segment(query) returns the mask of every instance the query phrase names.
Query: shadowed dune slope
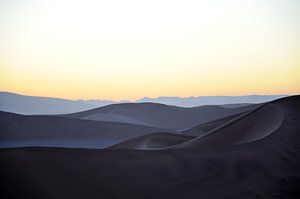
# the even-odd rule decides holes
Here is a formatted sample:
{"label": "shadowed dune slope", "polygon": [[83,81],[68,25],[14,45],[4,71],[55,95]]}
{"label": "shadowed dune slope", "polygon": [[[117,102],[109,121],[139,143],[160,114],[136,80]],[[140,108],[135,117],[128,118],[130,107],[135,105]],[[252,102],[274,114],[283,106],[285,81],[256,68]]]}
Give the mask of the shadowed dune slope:
{"label": "shadowed dune slope", "polygon": [[[50,116],[26,116],[4,112],[0,112],[0,145],[4,143],[23,142],[33,142],[35,146],[41,146],[40,143],[46,143],[47,147],[47,141],[52,141],[61,142],[60,147],[66,147],[67,142],[62,141],[70,141],[78,140],[79,145],[81,141],[89,140],[94,142],[97,149],[97,140],[99,143],[99,148],[103,143],[103,141],[108,141],[102,147],[102,148],[116,143],[133,137],[150,133],[163,131],[168,132],[168,130],[153,127],[130,124],[111,122],[93,121],[76,119]],[[72,145],[69,147],[76,147],[76,144]],[[88,145],[84,147],[89,147]]]}
{"label": "shadowed dune slope", "polygon": [[152,133],[154,134],[145,135],[130,139],[112,146],[108,148],[111,149],[158,149],[182,143],[192,139],[196,137],[193,136],[183,135],[168,133]]}
{"label": "shadowed dune slope", "polygon": [[[211,122],[206,123],[195,127],[189,130],[182,132],[182,135],[191,136],[198,136],[195,138],[190,137],[184,141],[183,139],[181,143],[171,146],[167,137],[166,138],[166,145],[161,144],[164,142],[163,137],[161,137],[160,141],[162,148],[168,147],[191,148],[198,147],[202,148],[217,147],[247,143],[259,140],[271,135],[283,124],[286,114],[286,108],[283,102],[288,101],[289,97],[283,100],[278,100],[264,104],[252,111],[244,113],[237,114]],[[111,149],[119,148],[136,149],[154,149],[146,144],[151,140],[151,135],[145,137],[143,136],[136,139],[124,141],[111,147]],[[295,110],[298,106],[294,105]]]}
{"label": "shadowed dune slope", "polygon": [[205,123],[201,124],[190,129],[182,132],[185,135],[196,136],[200,136],[207,132],[216,128],[240,116],[245,113],[239,113],[237,114],[236,114],[226,117],[220,119]]}
{"label": "shadowed dune slope", "polygon": [[200,124],[218,119],[235,114],[245,112],[252,110],[259,105],[251,105],[239,107],[231,108],[225,108],[221,106],[203,106],[191,108],[185,108],[153,103],[125,103],[123,104],[115,104],[90,110],[72,114],[62,115],[60,116],[66,117],[84,119],[88,120],[124,122],[125,123],[131,123],[143,125],[153,126],[161,128],[176,130],[185,130],[193,127]]}
{"label": "shadowed dune slope", "polygon": [[[161,148],[169,147],[170,146],[183,143],[193,139],[198,136],[200,136],[213,129],[240,116],[245,113],[241,113],[230,116],[214,121],[205,123],[192,128],[192,129],[185,131],[181,132],[181,134],[161,133],[155,133],[144,136],[139,136],[116,144],[108,148],[111,149],[136,149],[145,150]],[[156,147],[153,147],[153,143],[155,143],[157,142],[160,143],[154,146]]]}
{"label": "shadowed dune slope", "polygon": [[[218,147],[226,145],[230,145],[247,143],[259,140],[272,135],[277,129],[281,127],[287,113],[285,102],[292,99],[300,99],[296,97],[291,97],[293,98],[288,98],[267,103],[256,109],[250,112],[244,114],[222,125],[217,128],[207,132],[196,138],[187,142],[183,143],[177,147],[189,148],[190,147]],[[293,107],[299,110],[298,104]],[[298,102],[294,101],[295,105]]]}

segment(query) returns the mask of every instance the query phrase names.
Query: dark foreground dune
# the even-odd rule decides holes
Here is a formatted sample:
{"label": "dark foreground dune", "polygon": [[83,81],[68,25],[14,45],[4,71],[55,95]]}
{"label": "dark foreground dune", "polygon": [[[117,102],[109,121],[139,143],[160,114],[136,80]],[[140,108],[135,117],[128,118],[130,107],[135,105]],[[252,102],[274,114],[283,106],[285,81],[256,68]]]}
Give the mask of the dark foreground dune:
{"label": "dark foreground dune", "polygon": [[95,150],[52,148],[34,148],[0,149],[0,171],[2,186],[1,194],[7,198],[137,198],[143,198],[147,199],[154,198],[178,199],[187,198],[191,199],[200,198],[300,198],[300,192],[300,96],[294,96],[269,103],[252,112],[234,119],[211,131],[202,137],[196,138],[165,150],[127,150],[123,149],[107,150]]}

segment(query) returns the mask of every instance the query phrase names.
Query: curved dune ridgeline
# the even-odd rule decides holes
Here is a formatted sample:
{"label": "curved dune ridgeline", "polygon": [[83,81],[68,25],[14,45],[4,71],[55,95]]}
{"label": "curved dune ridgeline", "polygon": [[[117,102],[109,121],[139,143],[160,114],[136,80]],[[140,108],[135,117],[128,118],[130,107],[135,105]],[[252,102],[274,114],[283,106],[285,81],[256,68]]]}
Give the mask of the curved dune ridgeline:
{"label": "curved dune ridgeline", "polygon": [[184,148],[188,147],[217,147],[236,144],[240,144],[247,143],[259,140],[272,135],[277,129],[281,127],[283,122],[285,118],[285,109],[282,105],[274,103],[268,103],[264,105],[249,113],[246,113],[236,118],[231,121],[224,124],[217,128],[207,132],[204,134],[194,139],[175,147],[180,147]]}
{"label": "curved dune ridgeline", "polygon": [[186,130],[198,125],[236,114],[243,113],[254,109],[260,105],[255,104],[235,107],[231,108],[226,108],[222,106],[202,106],[190,108],[186,108],[154,103],[125,103],[121,104],[115,104],[102,107],[72,114],[60,115],[66,117],[82,119],[88,120],[103,121],[109,121],[138,124],[157,127],[160,128],[170,129],[179,131]]}

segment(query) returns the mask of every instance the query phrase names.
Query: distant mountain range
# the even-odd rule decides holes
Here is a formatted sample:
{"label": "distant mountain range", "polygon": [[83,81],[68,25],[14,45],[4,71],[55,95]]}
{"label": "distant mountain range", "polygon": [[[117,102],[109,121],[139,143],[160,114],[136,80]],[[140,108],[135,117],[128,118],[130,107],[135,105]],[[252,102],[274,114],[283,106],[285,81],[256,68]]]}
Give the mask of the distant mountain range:
{"label": "distant mountain range", "polygon": [[210,96],[188,97],[166,97],[150,98],[146,97],[142,99],[137,101],[138,102],[148,102],[159,103],[176,106],[183,107],[192,107],[204,105],[217,105],[234,104],[257,103],[261,103],[266,102],[285,97],[287,97],[287,95],[246,95],[244,96]]}
{"label": "distant mountain range", "polygon": [[[31,96],[22,95],[14,93],[6,92],[0,92],[0,110],[15,113],[27,115],[46,114],[64,114],[78,112],[96,108],[101,107],[112,104],[128,102],[129,101],[95,100],[97,99],[89,100],[72,100],[56,98],[47,97]],[[238,106],[242,106],[253,103],[261,103],[274,100],[280,98],[288,96],[286,95],[249,95],[247,96],[211,96],[189,97],[184,98],[180,97],[171,97],[145,98],[135,101],[135,103],[140,103],[147,102],[158,103],[182,107],[193,107],[205,105],[226,105],[222,107],[233,108]]]}
{"label": "distant mountain range", "polygon": [[71,113],[90,109],[110,104],[115,102],[109,101],[103,101],[97,100],[97,102],[91,101],[76,100],[72,100],[56,98],[45,97],[31,96],[27,96],[13,93],[5,92],[0,92],[0,110],[15,113],[28,115],[43,114],[60,114]]}

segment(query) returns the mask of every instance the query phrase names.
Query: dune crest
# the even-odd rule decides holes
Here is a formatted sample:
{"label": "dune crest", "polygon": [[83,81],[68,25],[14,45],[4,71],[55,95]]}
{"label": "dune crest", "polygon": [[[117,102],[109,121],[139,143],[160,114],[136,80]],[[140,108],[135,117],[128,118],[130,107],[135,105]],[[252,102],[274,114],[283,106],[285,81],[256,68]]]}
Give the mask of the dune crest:
{"label": "dune crest", "polygon": [[216,128],[194,139],[175,147],[185,148],[196,147],[209,147],[229,145],[242,144],[257,141],[271,135],[281,126],[283,121],[285,117],[285,113],[284,108],[279,105],[275,103],[268,103],[263,105],[255,110],[240,116]]}
{"label": "dune crest", "polygon": [[64,117],[98,121],[109,121],[136,124],[155,127],[180,131],[186,130],[191,128],[197,125],[212,121],[218,119],[236,114],[243,113],[254,109],[260,105],[252,104],[253,105],[240,106],[232,108],[226,108],[222,106],[202,106],[190,108],[186,108],[180,107],[170,106],[162,104],[150,103],[125,103],[121,104],[115,104],[102,107],[81,112],[63,115],[59,115]]}

